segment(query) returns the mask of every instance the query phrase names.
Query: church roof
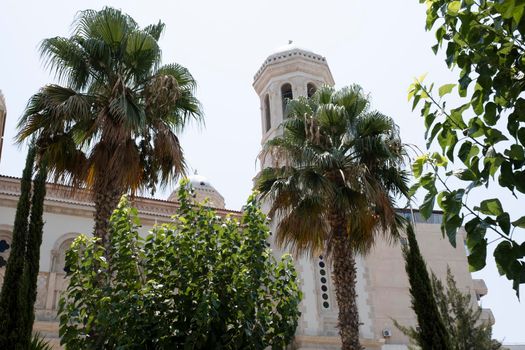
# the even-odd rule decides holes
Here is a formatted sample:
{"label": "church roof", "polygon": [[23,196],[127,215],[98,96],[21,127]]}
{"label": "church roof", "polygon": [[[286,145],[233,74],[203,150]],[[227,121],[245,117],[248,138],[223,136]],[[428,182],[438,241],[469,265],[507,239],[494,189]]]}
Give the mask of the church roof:
{"label": "church roof", "polygon": [[310,61],[327,65],[325,57],[316,53],[311,50],[304,47],[298,45],[292,42],[290,42],[287,44],[279,47],[273,50],[271,54],[268,56],[254,76],[254,80],[257,80],[263,72],[267,66],[283,62],[292,59],[299,58]]}

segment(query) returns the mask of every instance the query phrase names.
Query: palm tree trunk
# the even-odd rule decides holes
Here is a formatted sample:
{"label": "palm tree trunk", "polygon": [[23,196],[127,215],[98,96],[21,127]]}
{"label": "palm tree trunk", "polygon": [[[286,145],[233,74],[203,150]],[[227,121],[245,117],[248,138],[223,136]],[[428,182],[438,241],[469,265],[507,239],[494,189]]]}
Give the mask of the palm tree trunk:
{"label": "palm tree trunk", "polygon": [[339,309],[338,321],[339,331],[342,342],[342,350],[361,350],[364,348],[360,345],[359,336],[359,319],[357,303],[356,284],[356,264],[354,254],[347,235],[344,229],[344,219],[339,218],[338,223],[333,230],[333,246],[332,244],[333,274],[337,301]]}
{"label": "palm tree trunk", "polygon": [[115,187],[108,185],[95,189],[94,200],[95,206],[94,221],[95,219],[94,236],[101,239],[101,243],[107,250],[109,239],[109,223],[110,217],[113,211],[117,206],[122,192]]}

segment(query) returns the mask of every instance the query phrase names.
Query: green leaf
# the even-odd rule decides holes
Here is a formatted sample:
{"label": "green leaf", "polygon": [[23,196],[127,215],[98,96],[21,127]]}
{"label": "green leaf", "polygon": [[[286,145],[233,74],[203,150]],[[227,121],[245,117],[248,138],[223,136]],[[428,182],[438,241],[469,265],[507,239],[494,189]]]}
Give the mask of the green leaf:
{"label": "green leaf", "polygon": [[451,110],[450,115],[448,119],[452,121],[452,125],[454,129],[465,129],[467,126],[464,121],[463,118],[463,113],[469,108],[470,104],[471,103],[466,103],[461,106],[457,108]]}
{"label": "green leaf", "polygon": [[520,161],[525,159],[525,155],[523,147],[519,145],[515,144],[512,144],[510,148],[504,152],[509,158]]}
{"label": "green leaf", "polygon": [[504,233],[508,235],[510,232],[510,218],[509,214],[505,212],[497,216],[496,221],[497,219],[498,224],[503,231]]}
{"label": "green leaf", "polygon": [[447,7],[447,13],[452,16],[457,16],[460,10],[461,6],[461,2],[459,1],[453,1],[449,3]]}
{"label": "green leaf", "polygon": [[525,216],[523,216],[518,219],[512,222],[512,225],[516,227],[523,228],[525,228]]}
{"label": "green leaf", "polygon": [[439,153],[438,152],[434,152],[431,157],[435,162],[438,167],[446,167],[448,164],[448,159]]}
{"label": "green leaf", "polygon": [[481,202],[479,207],[474,207],[474,210],[477,210],[486,215],[490,215],[497,216],[502,214],[503,213],[503,209],[501,203],[498,198],[495,198],[491,199],[485,200]]}
{"label": "green leaf", "polygon": [[498,119],[496,115],[497,111],[497,107],[495,103],[491,102],[488,102],[485,106],[485,113],[483,117],[484,120],[488,125],[493,126],[495,125]]}
{"label": "green leaf", "polygon": [[474,172],[469,169],[461,169],[453,172],[453,175],[460,179],[460,180],[467,181],[476,181],[478,178]]}
{"label": "green leaf", "polygon": [[424,219],[429,219],[433,211],[436,197],[436,192],[430,192],[426,193],[423,204],[420,207],[420,212]]}
{"label": "green leaf", "polygon": [[470,253],[467,258],[469,265],[469,271],[472,272],[478,271],[482,269],[486,266],[487,240],[483,239],[482,241],[469,248]]}
{"label": "green leaf", "polygon": [[425,133],[425,137],[427,140],[426,145],[427,149],[429,148],[432,142],[436,136],[442,128],[443,127],[442,123],[439,122],[435,124],[431,131],[430,135],[428,135],[428,128],[427,131]]}
{"label": "green leaf", "polygon": [[512,249],[512,244],[508,241],[503,241],[497,246],[494,252],[494,255],[500,275],[506,274],[509,270],[509,266],[514,259]]}
{"label": "green leaf", "polygon": [[457,232],[463,221],[463,218],[458,215],[453,215],[449,217],[448,216],[444,216],[444,221],[442,225],[451,245],[455,248],[456,246],[456,238]]}
{"label": "green leaf", "polygon": [[486,143],[490,145],[494,145],[499,142],[508,140],[508,138],[499,130],[495,128],[486,128],[483,125],[482,129],[484,129],[484,132],[487,137],[486,142]]}
{"label": "green leaf", "polygon": [[435,173],[431,172],[428,172],[422,176],[421,177],[419,182],[421,187],[422,187],[429,191],[435,191],[435,184],[436,178]]}
{"label": "green leaf", "polygon": [[424,155],[416,158],[412,165],[412,171],[415,178],[419,178],[421,176],[423,169],[425,163],[427,159],[427,157],[428,156]]}
{"label": "green leaf", "polygon": [[525,128],[521,127],[523,128],[519,128],[517,132],[517,138],[521,144],[521,145],[525,146]]}
{"label": "green leaf", "polygon": [[456,85],[457,84],[445,84],[440,87],[438,93],[439,91],[439,97],[442,97],[447,94],[451,92],[452,90]]}
{"label": "green leaf", "polygon": [[501,170],[500,175],[498,179],[499,185],[503,187],[506,187],[512,190],[514,189],[516,181],[516,179],[512,170],[512,164],[508,161],[504,161],[501,165]]}

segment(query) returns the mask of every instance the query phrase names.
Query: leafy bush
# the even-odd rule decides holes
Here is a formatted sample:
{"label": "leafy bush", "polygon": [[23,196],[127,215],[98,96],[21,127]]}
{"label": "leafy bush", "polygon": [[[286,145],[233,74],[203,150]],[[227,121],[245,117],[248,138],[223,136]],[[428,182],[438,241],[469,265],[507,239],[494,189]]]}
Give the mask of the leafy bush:
{"label": "leafy bush", "polygon": [[290,342],[295,332],[299,315],[298,306],[301,296],[296,281],[296,273],[290,256],[286,255],[279,262],[274,258],[266,242],[269,235],[265,217],[261,212],[253,195],[247,202],[241,219],[219,217],[212,209],[192,204],[190,191],[183,185],[179,191],[179,210],[171,223],[155,226],[144,240],[138,233],[140,225],[136,209],[132,208],[126,198],[122,198],[110,221],[110,244],[107,252],[95,239],[81,236],[76,239],[66,257],[70,281],[67,289],[60,301],[60,333],[63,343],[70,349],[263,349],[269,346],[275,349],[281,349]]}

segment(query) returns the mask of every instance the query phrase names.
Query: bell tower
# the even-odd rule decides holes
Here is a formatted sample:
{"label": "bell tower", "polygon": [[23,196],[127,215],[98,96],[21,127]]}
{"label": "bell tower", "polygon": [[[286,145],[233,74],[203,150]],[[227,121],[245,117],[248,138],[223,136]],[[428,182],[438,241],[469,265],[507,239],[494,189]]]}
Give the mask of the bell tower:
{"label": "bell tower", "polygon": [[[286,106],[287,100],[302,96],[309,97],[313,95],[317,89],[323,85],[334,86],[334,80],[325,57],[303,48],[297,46],[291,43],[279,48],[267,57],[255,75],[253,86],[260,99],[261,121],[261,144],[264,145],[269,140],[282,135],[282,123],[286,118]],[[335,349],[333,344],[337,344],[337,321],[338,309],[332,279],[327,261],[323,255],[315,256],[302,255],[296,258],[295,263],[301,282],[301,288],[303,292],[303,299],[300,305],[301,316],[296,333],[296,343],[299,349]],[[286,247],[276,246],[272,236],[269,240],[274,255],[279,256],[286,252]],[[260,156],[261,169],[270,166],[271,159]],[[274,218],[270,224],[271,231],[275,232],[279,218]],[[360,305],[360,315],[369,315],[369,311]],[[269,209],[269,203],[262,203],[262,208],[266,213]],[[360,289],[363,283],[362,272],[358,279]],[[371,323],[363,316],[362,320],[367,326]],[[361,296],[366,294],[359,289]]]}
{"label": "bell tower", "polygon": [[303,48],[297,46],[290,41],[288,45],[282,46],[268,56],[254,76],[253,86],[260,99],[262,140],[262,145],[268,140],[282,133],[280,126],[285,117],[285,106],[287,100],[301,96],[311,96],[319,86],[327,84],[333,86],[334,81],[325,57]]}

